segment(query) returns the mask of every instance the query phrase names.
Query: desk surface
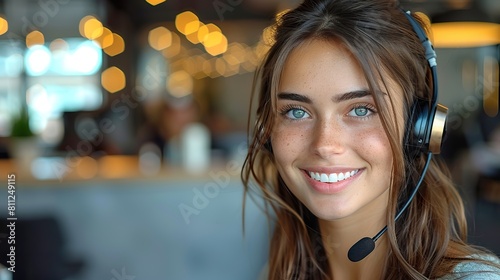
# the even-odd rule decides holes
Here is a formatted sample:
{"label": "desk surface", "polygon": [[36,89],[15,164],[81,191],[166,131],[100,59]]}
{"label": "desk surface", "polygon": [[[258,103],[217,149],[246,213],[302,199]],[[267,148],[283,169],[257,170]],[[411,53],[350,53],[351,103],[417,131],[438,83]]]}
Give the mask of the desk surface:
{"label": "desk surface", "polygon": [[156,163],[150,163],[142,161],[136,156],[129,156],[120,155],[116,156],[106,156],[96,159],[89,157],[74,157],[70,158],[56,157],[52,157],[38,158],[30,162],[19,161],[14,159],[0,160],[0,178],[5,178],[5,183],[10,174],[15,174],[17,183],[33,185],[41,183],[73,182],[91,180],[99,181],[104,180],[180,180],[212,180],[222,177],[239,177],[242,165],[242,163],[234,160],[223,162],[213,162],[208,168],[201,170],[187,170],[183,167]]}

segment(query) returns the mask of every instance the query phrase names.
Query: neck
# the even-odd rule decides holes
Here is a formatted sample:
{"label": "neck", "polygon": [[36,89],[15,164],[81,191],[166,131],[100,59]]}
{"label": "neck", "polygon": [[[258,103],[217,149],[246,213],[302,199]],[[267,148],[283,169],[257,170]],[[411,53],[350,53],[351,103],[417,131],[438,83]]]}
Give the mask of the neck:
{"label": "neck", "polygon": [[382,229],[386,225],[385,210],[369,209],[370,215],[360,215],[339,220],[331,221],[319,220],[319,224],[321,232],[323,244],[328,258],[333,279],[382,279],[388,248],[387,236],[384,234],[376,243],[374,251],[361,261],[357,262],[352,262],[347,258],[347,254],[352,245],[364,237],[372,237]]}

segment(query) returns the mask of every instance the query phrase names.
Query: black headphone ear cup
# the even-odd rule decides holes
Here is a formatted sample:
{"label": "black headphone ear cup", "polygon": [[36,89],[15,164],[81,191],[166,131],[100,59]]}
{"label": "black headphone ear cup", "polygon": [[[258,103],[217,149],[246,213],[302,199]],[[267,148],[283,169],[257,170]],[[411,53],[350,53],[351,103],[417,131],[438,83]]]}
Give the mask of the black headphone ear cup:
{"label": "black headphone ear cup", "polygon": [[440,154],[443,139],[446,129],[447,108],[437,103],[434,109],[430,107],[428,101],[420,99],[417,99],[412,106],[410,111],[409,122],[407,125],[407,129],[405,139],[405,144],[412,155],[416,155],[418,153],[426,153],[430,152],[434,154]]}
{"label": "black headphone ear cup", "polygon": [[413,104],[410,109],[410,114],[408,120],[406,129],[405,144],[409,149],[412,154],[425,153],[428,151],[427,146],[429,142],[428,135],[428,129],[431,121],[429,119],[429,108],[428,101],[420,99],[417,99]]}

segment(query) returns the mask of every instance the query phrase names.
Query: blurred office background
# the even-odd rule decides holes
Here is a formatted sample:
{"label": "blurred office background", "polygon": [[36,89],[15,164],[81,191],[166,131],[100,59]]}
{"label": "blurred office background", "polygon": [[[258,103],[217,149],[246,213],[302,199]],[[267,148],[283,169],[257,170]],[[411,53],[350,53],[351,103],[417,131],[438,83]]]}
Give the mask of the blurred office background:
{"label": "blurred office background", "polygon": [[[244,236],[242,218],[243,195],[239,172],[245,152],[246,126],[253,74],[270,43],[269,25],[275,15],[298,4],[299,0],[17,0],[0,0],[0,171],[1,263],[7,267],[8,242],[11,232],[7,226],[9,185],[15,185],[16,249],[16,279],[255,279],[266,260],[270,227],[259,207],[261,200],[246,200]],[[500,254],[500,141],[499,86],[500,2],[496,0],[401,0],[406,9],[425,13],[433,23],[433,38],[438,56],[440,102],[450,108],[447,140],[443,153],[465,202],[470,222],[470,241]]]}

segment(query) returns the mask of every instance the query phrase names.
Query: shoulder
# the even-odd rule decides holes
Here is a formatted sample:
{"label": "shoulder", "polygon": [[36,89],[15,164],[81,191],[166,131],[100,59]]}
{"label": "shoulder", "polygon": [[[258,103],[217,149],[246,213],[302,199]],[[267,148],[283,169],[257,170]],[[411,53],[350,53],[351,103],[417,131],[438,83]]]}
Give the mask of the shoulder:
{"label": "shoulder", "polygon": [[498,257],[490,255],[484,255],[480,256],[474,256],[471,261],[465,261],[456,265],[452,273],[443,277],[437,280],[453,280],[457,279],[472,280],[500,280],[500,260]]}

